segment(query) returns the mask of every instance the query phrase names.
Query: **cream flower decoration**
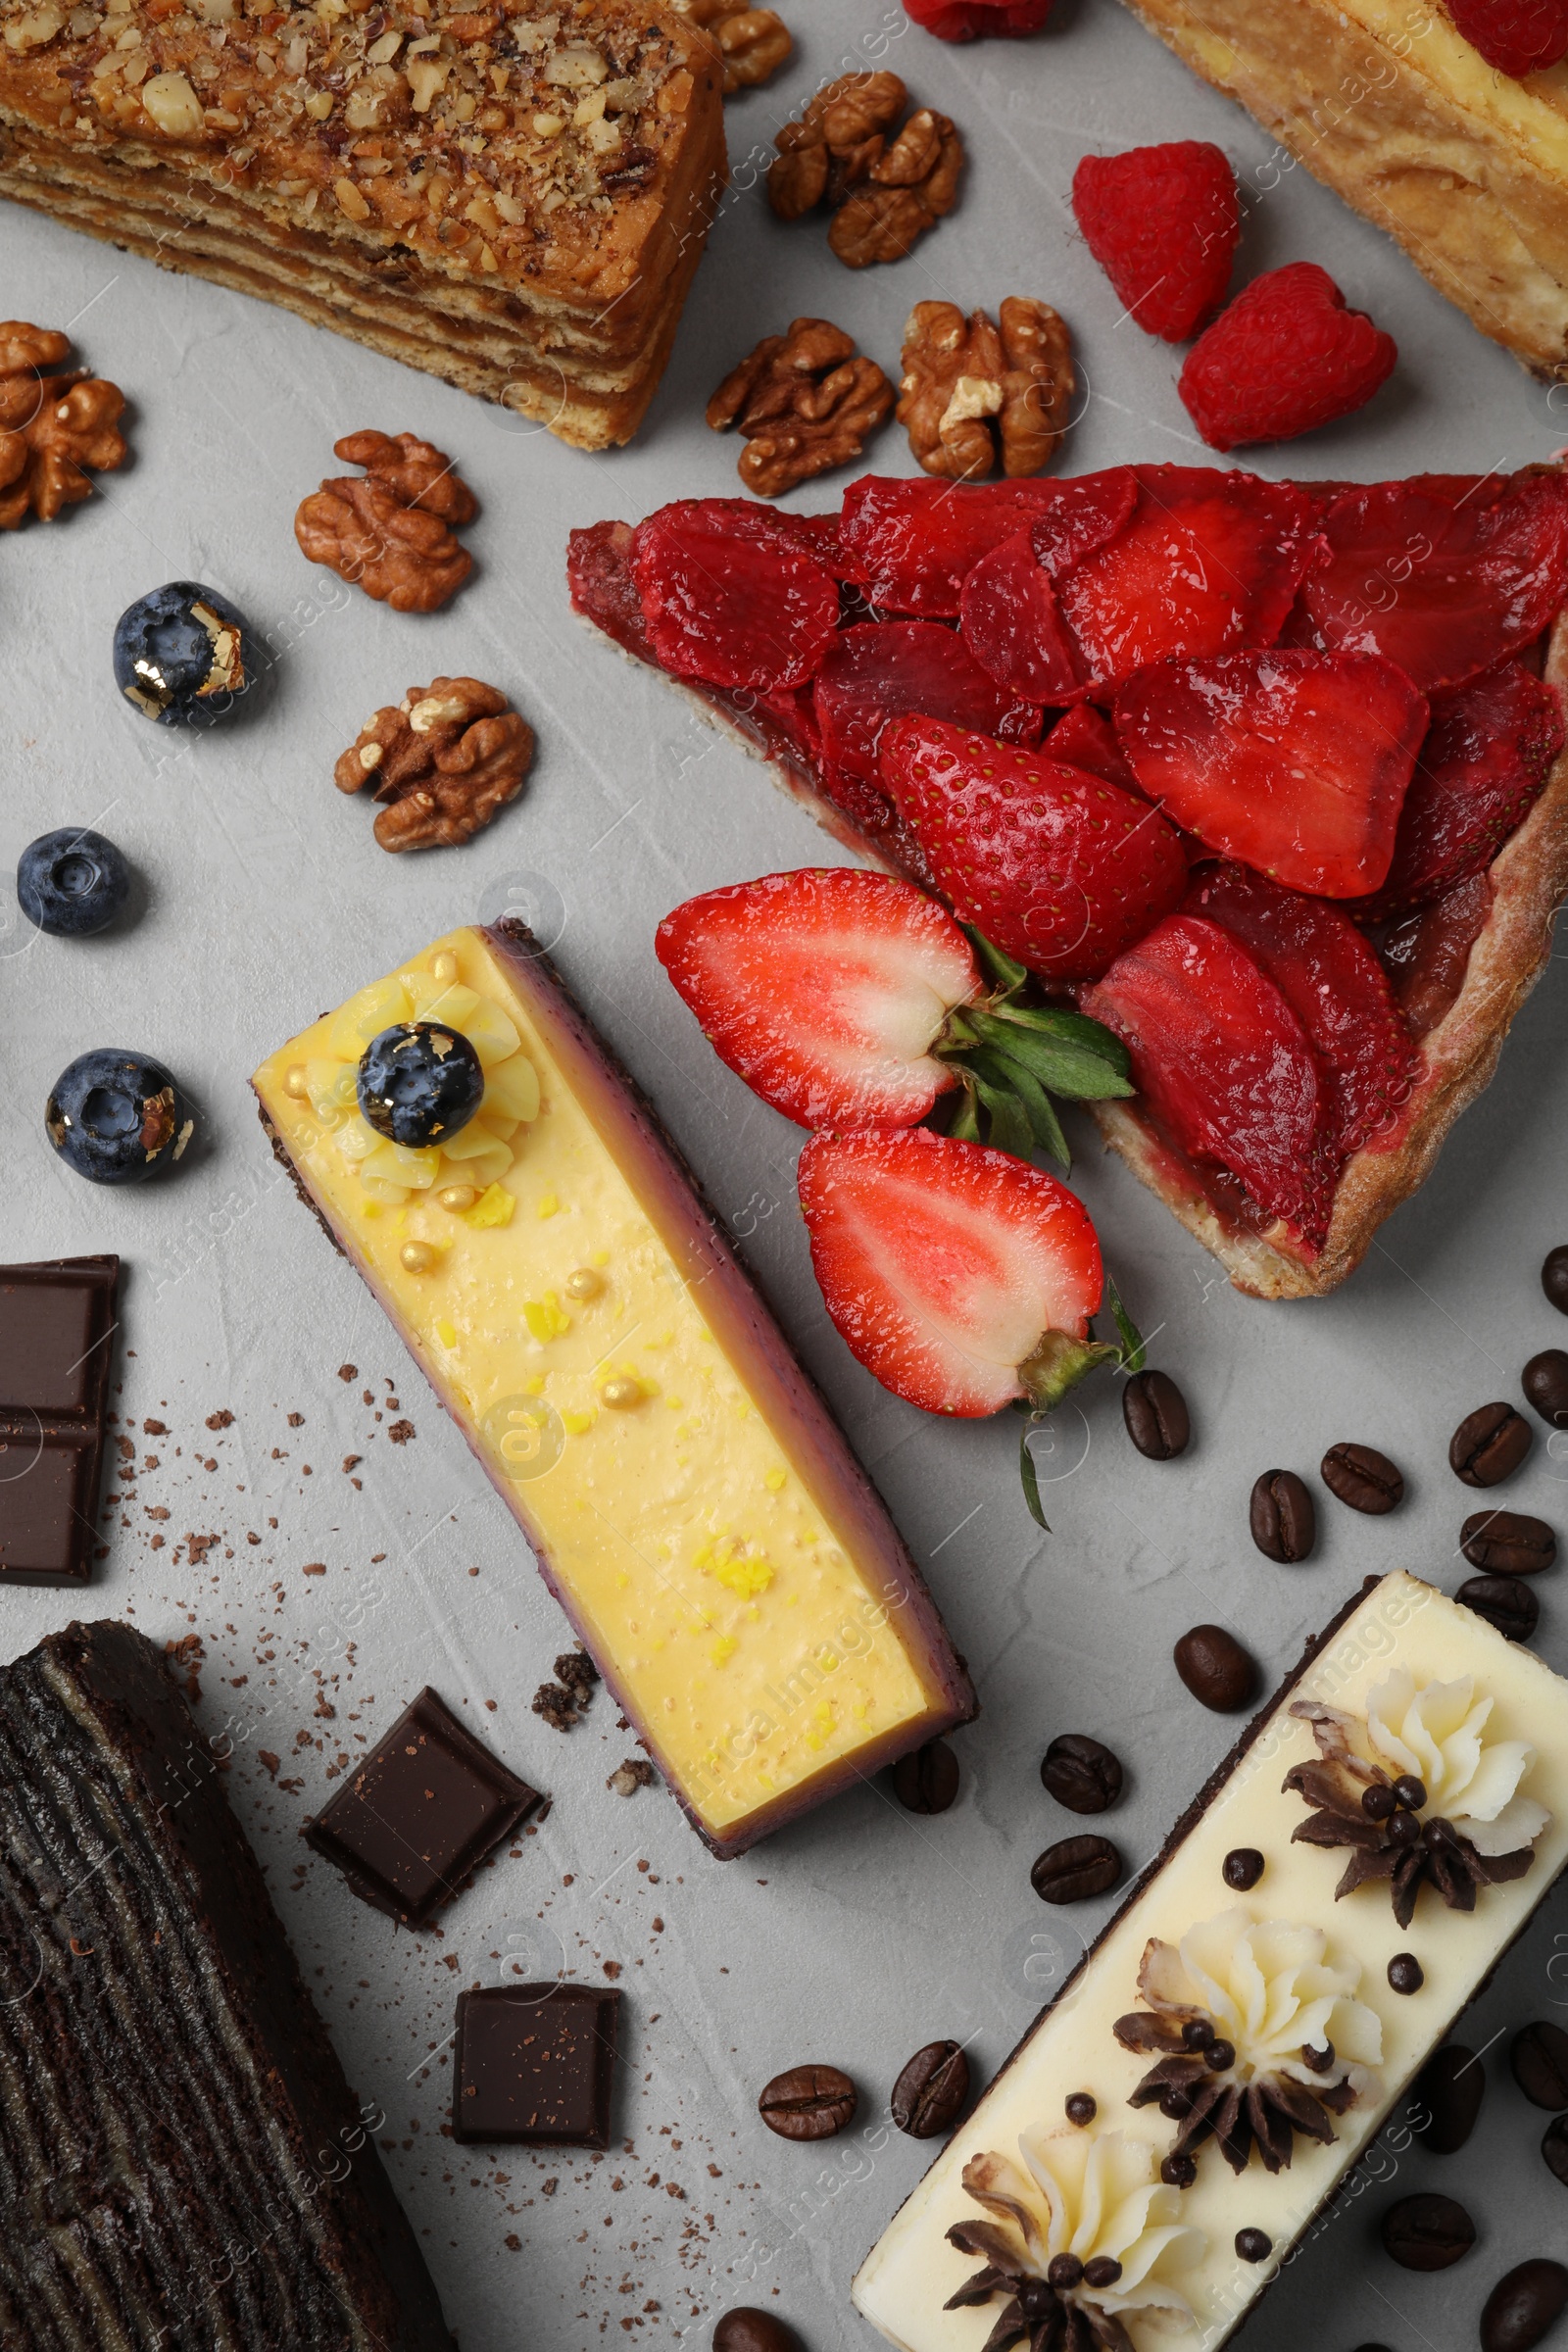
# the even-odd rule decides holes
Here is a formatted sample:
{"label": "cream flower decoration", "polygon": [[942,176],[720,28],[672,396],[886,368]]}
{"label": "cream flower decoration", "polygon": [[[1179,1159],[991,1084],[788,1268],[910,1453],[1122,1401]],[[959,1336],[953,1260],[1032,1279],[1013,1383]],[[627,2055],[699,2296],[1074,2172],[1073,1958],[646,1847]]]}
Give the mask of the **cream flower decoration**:
{"label": "cream flower decoration", "polygon": [[1007,2298],[984,2352],[1004,2352],[1015,2345],[1042,2352],[1131,2352],[1122,2319],[1136,2315],[1189,2328],[1194,2312],[1173,2278],[1200,2260],[1207,2247],[1203,2233],[1178,2220],[1179,2194],[1159,2181],[1156,2149],[1147,2141],[1118,2132],[1046,2131],[1037,2127],[1019,2135],[1021,2167],[999,2153],[978,2154],[964,2167],[963,2187],[995,2220],[962,2221],[949,2229],[948,2239],[963,2253],[982,2256],[984,2265],[947,2301],[946,2309],[985,2303],[1000,2293]]}
{"label": "cream flower decoration", "polygon": [[1431,1880],[1449,1908],[1473,1909],[1479,1886],[1519,1878],[1531,1867],[1534,1842],[1552,1820],[1545,1807],[1520,1790],[1536,1757],[1525,1740],[1485,1738],[1494,1701],[1477,1692],[1473,1676],[1418,1686],[1408,1669],[1395,1669],[1369,1692],[1364,1717],[1300,1700],[1291,1712],[1311,1724],[1321,1761],[1293,1768],[1284,1782],[1315,1809],[1294,1834],[1298,1841],[1352,1849],[1336,1893],[1343,1896],[1371,1879],[1388,1879],[1396,1919],[1408,1926],[1422,1883]]}
{"label": "cream flower decoration", "polygon": [[1115,2034],[1125,2048],[1161,2054],[1131,2096],[1134,2107],[1155,2103],[1181,2126],[1164,2176],[1185,2184],[1195,2176],[1191,2151],[1212,2134],[1233,2171],[1242,2172],[1254,2144],[1266,2169],[1274,2173],[1291,2164],[1296,2133],[1329,2144],[1336,2136],[1333,2117],[1378,2092],[1383,2032],[1377,2014],[1354,1997],[1362,1973],[1356,1960],[1330,1961],[1326,1935],[1313,1926],[1276,1921],[1256,1923],[1239,1905],[1190,1930],[1176,1946],[1154,1937],[1146,1948],[1138,1987],[1148,2007],[1117,2020]]}

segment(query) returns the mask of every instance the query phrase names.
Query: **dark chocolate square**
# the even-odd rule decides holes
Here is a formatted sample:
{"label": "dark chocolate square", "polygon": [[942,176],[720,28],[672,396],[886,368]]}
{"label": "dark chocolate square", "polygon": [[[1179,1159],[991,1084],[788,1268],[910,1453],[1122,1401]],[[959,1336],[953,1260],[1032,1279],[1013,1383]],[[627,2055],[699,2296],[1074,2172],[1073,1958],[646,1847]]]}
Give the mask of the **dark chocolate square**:
{"label": "dark chocolate square", "polygon": [[0,1582],[42,1584],[86,1583],[90,1578],[97,1534],[95,1523],[115,1329],[119,1259],[107,1255],[0,1267]]}
{"label": "dark chocolate square", "polygon": [[0,1268],[0,1415],[31,1411],[46,1419],[88,1419],[97,1409],[108,1382],[114,1306],[114,1259],[103,1258]]}
{"label": "dark chocolate square", "polygon": [[620,1995],[618,1989],[575,1984],[537,1984],[467,1990],[458,1998],[452,2134],[461,2142],[506,2142],[609,2148],[611,2136],[611,2109]]}
{"label": "dark chocolate square", "polygon": [[368,1903],[408,1925],[421,1927],[465,1886],[479,1863],[536,1808],[542,1797],[479,1741],[428,1686],[406,1710],[376,1748],[363,1761],[318,1817],[306,1825],[307,1842],[342,1870],[352,1889]]}
{"label": "dark chocolate square", "polygon": [[37,1436],[30,1443],[25,1436],[0,1438],[0,1577],[18,1580],[62,1581],[71,1579],[84,1543],[91,1544],[94,1535],[88,1479],[95,1466],[93,1445],[87,1437]]}

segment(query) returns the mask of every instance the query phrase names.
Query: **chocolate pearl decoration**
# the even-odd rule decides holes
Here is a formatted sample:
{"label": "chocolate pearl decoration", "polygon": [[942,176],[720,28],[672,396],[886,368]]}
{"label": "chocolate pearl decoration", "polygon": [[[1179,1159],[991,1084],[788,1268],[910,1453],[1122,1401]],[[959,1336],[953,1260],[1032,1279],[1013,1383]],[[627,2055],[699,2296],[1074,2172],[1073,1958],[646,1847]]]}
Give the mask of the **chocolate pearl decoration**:
{"label": "chocolate pearl decoration", "polygon": [[1533,1446],[1533,1432],[1520,1414],[1508,1403],[1497,1401],[1478,1407],[1460,1422],[1449,1443],[1449,1464],[1461,1481],[1475,1488],[1491,1488],[1504,1481],[1522,1466]]}
{"label": "chocolate pearl decoration", "polygon": [[1179,1676],[1191,1694],[1212,1712],[1233,1713],[1246,1706],[1255,1694],[1258,1678],[1256,1664],[1235,1637],[1221,1627],[1202,1623],[1182,1636],[1174,1647],[1173,1656]]}
{"label": "chocolate pearl decoration", "polygon": [[1408,1810],[1418,1811],[1426,1805],[1428,1793],[1424,1784],[1415,1775],[1401,1775],[1393,1782],[1393,1790],[1397,1806]]}
{"label": "chocolate pearl decoration", "polygon": [[1083,2279],[1085,2284],[1097,2289],[1103,2289],[1113,2285],[1121,2278],[1123,2266],[1116,2258],[1109,2256],[1101,2256],[1093,2259],[1084,2266]]}
{"label": "chocolate pearl decoration", "polygon": [[1235,2234],[1235,2250],[1242,2260],[1251,2265],[1265,2261],[1272,2251],[1272,2240],[1264,2231],[1255,2228],[1244,2228]]}
{"label": "chocolate pearl decoration", "polygon": [[1168,1375],[1158,1370],[1145,1370],[1129,1377],[1123,1387],[1122,1403],[1125,1426],[1135,1446],[1146,1458],[1162,1461],[1177,1457],[1187,1448],[1191,1434],[1190,1414],[1182,1392]]}
{"label": "chocolate pearl decoration", "polygon": [[1424,1970],[1415,1955],[1406,1952],[1394,1955],[1388,1964],[1387,1977],[1392,1989],[1399,1995],[1410,1995],[1419,1990],[1424,1983]]}
{"label": "chocolate pearl decoration", "polygon": [[1568,1314],[1568,1244],[1551,1249],[1544,1258],[1541,1272],[1542,1289],[1548,1301],[1560,1312]]}
{"label": "chocolate pearl decoration", "polygon": [[1065,2113],[1069,2122],[1081,2128],[1093,2122],[1098,2112],[1098,2103],[1092,2095],[1086,2092],[1075,2092],[1067,2097],[1065,2104]]}
{"label": "chocolate pearl decoration", "polygon": [[1554,1429],[1568,1428],[1568,1352],[1553,1348],[1542,1351],[1528,1361],[1520,1378],[1525,1398],[1542,1419]]}
{"label": "chocolate pearl decoration", "polygon": [[1361,1808],[1366,1817],[1375,1822],[1387,1821],[1397,1808],[1397,1799],[1391,1785],[1375,1783],[1364,1789],[1361,1799]]}
{"label": "chocolate pearl decoration", "polygon": [[1315,1544],[1315,1509],[1309,1490],[1295,1472],[1275,1468],[1260,1475],[1252,1488],[1250,1505],[1250,1527],[1253,1543],[1263,1555],[1279,1564],[1298,1564],[1309,1556]]}
{"label": "chocolate pearl decoration", "polygon": [[1264,1856],[1257,1848],[1234,1848],[1223,1858],[1222,1875],[1226,1886],[1238,1891],[1248,1891],[1259,1882],[1265,1870]]}
{"label": "chocolate pearl decoration", "polygon": [[1082,2282],[1084,2276],[1084,2265],[1079,2257],[1069,2252],[1063,2252],[1051,2259],[1046,2275],[1048,2283],[1058,2292],[1072,2290]]}
{"label": "chocolate pearl decoration", "polygon": [[936,1738],[899,1760],[893,1769],[893,1787],[899,1801],[911,1812],[929,1817],[949,1810],[957,1796],[960,1779],[956,1756],[945,1740]]}
{"label": "chocolate pearl decoration", "polygon": [[1396,1464],[1378,1450],[1349,1441],[1332,1446],[1321,1460],[1320,1474],[1327,1489],[1348,1506],[1368,1515],[1383,1515],[1396,1507],[1404,1495],[1404,1479]]}
{"label": "chocolate pearl decoration", "polygon": [[1568,2303],[1568,2269],[1549,2259],[1538,2258],[1519,2264],[1496,2282],[1484,2307],[1481,2322],[1482,2352],[1531,2352],[1550,2329]]}
{"label": "chocolate pearl decoration", "polygon": [[1160,2180],[1164,2184],[1183,2189],[1191,2186],[1197,2178],[1197,2162],[1190,2154],[1169,2155],[1162,2160],[1159,2169]]}

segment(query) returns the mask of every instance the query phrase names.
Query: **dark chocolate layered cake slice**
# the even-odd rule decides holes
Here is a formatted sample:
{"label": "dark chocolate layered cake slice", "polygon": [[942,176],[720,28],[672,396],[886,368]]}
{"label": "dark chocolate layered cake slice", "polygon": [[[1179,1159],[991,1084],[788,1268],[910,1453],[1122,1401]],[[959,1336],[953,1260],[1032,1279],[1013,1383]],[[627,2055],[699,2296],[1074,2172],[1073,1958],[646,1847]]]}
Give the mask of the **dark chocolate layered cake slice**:
{"label": "dark chocolate layered cake slice", "polygon": [[72,1625],[0,1672],[0,2345],[38,2352],[453,2352],[434,2288],[374,2149],[378,2108],[352,2093],[308,1993],[255,1859],[223,1796],[220,1770],[147,1637],[122,1624]]}

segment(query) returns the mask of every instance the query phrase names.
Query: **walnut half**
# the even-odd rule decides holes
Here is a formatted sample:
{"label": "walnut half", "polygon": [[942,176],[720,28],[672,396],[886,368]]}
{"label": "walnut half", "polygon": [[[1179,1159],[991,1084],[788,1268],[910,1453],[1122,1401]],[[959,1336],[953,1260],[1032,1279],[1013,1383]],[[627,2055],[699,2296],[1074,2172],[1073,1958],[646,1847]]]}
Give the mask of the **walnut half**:
{"label": "walnut half", "polygon": [[777,156],[768,173],[768,201],[778,219],[794,221],[824,201],[835,213],[828,243],[837,257],[852,269],[901,259],[935,221],[953,209],[964,159],[962,141],[950,119],[927,108],[910,115],[890,143],[890,133],[908,103],[906,85],[896,74],[884,71],[845,74],[817,94],[799,120],[785,124],[776,137]]}
{"label": "walnut half", "polygon": [[474,495],[440,450],[407,432],[394,436],[364,429],[334,443],[335,457],[366,468],[364,476],[329,479],[303,501],[295,516],[295,536],[308,560],[324,564],[397,611],[433,611],[446,604],[468,575],[472,561],[449,527],[471,521],[479,511]]}
{"label": "walnut half", "polygon": [[766,337],[722,382],[707,405],[707,421],[715,431],[737,426],[747,439],[737,465],[743,482],[758,495],[772,498],[806,480],[858,457],[869,434],[885,421],[894,404],[894,391],[880,366],[856,354],[853,338],[827,320],[803,317],[792,321],[787,334]]}
{"label": "walnut half", "polygon": [[793,53],[793,39],[786,25],[773,9],[746,7],[741,0],[674,0],[678,10],[714,40],[723,60],[723,95],[765,83]]}
{"label": "walnut half", "polygon": [[483,828],[520,790],[534,754],[534,734],[498,690],[470,677],[436,677],[427,688],[413,688],[399,706],[380,709],[335,764],[334,782],[350,795],[374,782],[373,799],[383,804],[373,828],[379,845],[390,852],[460,844]]}
{"label": "walnut half", "polygon": [[68,335],[18,320],[0,321],[0,529],[17,529],[30,513],[47,521],[55,519],[65,507],[85,501],[93,489],[85,469],[116,470],[124,461],[127,445],[116,425],[126,405],[119,387],[78,368],[52,375],[43,372],[67,359],[71,348]]}
{"label": "walnut half", "polygon": [[979,309],[966,318],[954,304],[932,300],[915,305],[906,324],[903,352],[903,379],[897,416],[907,428],[912,452],[925,472],[953,480],[977,480],[991,473],[1000,458],[1004,474],[1014,477],[1036,474],[1048,465],[1063,440],[1075,386],[1069,330],[1052,307],[1033,298],[1005,297],[995,323]]}

